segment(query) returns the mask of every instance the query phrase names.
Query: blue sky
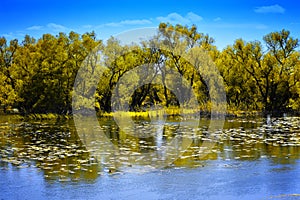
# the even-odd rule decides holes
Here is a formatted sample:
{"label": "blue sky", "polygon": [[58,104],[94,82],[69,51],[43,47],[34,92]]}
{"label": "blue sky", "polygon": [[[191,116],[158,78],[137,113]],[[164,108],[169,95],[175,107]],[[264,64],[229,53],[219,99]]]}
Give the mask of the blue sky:
{"label": "blue sky", "polygon": [[207,33],[215,39],[217,47],[221,49],[228,45],[232,45],[235,39],[242,38],[247,41],[257,40],[261,40],[263,36],[273,31],[278,31],[284,28],[291,31],[293,37],[300,38],[300,2],[294,1],[284,1],[262,0],[257,1],[233,0],[220,1],[214,0],[209,1],[197,0],[190,0],[180,1],[172,0],[162,1],[164,0],[140,1],[134,0],[130,1],[120,0],[121,1],[71,0],[1,0],[0,7],[0,36],[4,36],[9,40],[16,38],[22,40],[26,33],[36,38],[40,37],[45,33],[50,33],[55,35],[60,32],[67,32],[74,31],[80,33],[95,31],[99,39],[107,39],[110,35],[114,35],[126,30],[137,28],[150,27],[157,27],[160,22],[169,22],[173,24],[181,23],[180,24],[189,26],[193,24],[197,25],[199,32]]}

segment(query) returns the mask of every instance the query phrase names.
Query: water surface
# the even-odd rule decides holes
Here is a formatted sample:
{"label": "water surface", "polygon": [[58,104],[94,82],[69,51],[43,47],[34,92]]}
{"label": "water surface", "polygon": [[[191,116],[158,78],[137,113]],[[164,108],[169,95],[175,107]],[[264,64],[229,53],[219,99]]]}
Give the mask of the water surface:
{"label": "water surface", "polygon": [[[146,119],[135,119],[134,121],[142,131],[120,130],[112,118],[99,118],[99,123],[107,139],[112,142],[115,150],[111,151],[103,148],[104,141],[100,141],[89,135],[89,127],[87,118],[87,127],[85,138],[78,134],[72,120],[59,120],[27,121],[16,119],[12,116],[2,116],[0,122],[0,199],[138,199],[202,199],[295,199],[300,197],[300,161],[299,157],[300,143],[300,118],[290,117],[267,120],[262,118],[252,119],[226,119],[223,131],[217,131],[208,137],[209,120],[201,119],[199,127],[195,130],[191,130],[187,123],[180,123],[183,119],[169,118],[163,124],[156,123],[154,129],[148,127],[154,124]],[[167,158],[172,151],[164,151],[163,147],[180,134],[187,134],[192,142],[189,148],[165,166],[156,164]],[[87,148],[86,141],[90,141],[99,148],[96,153]],[[214,145],[210,148],[203,146],[203,140],[210,140]],[[135,133],[144,133],[144,137]]]}

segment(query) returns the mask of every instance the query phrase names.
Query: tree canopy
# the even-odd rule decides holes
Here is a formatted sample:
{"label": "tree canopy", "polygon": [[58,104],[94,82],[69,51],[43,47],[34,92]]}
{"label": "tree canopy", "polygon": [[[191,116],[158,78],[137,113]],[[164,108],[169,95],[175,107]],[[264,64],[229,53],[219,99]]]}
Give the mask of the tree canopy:
{"label": "tree canopy", "polygon": [[[75,79],[80,66],[85,63],[90,66],[87,70],[92,74],[99,73],[97,65],[105,65],[105,71],[101,71],[102,75],[97,83],[90,81],[79,81],[78,91],[80,104],[100,112],[110,112],[112,108],[112,96],[117,95],[121,105],[126,101],[131,111],[143,110],[150,106],[157,105],[166,107],[175,106],[180,106],[180,100],[170,88],[178,88],[180,83],[167,76],[168,71],[173,70],[184,78],[188,83],[190,89],[182,90],[184,96],[188,96],[193,90],[198,101],[201,110],[209,110],[212,93],[209,89],[203,74],[199,73],[199,69],[206,71],[204,62],[191,64],[187,58],[198,55],[197,59],[201,60],[197,52],[204,51],[210,56],[223,78],[227,97],[228,108],[234,110],[255,110],[270,113],[294,111],[300,111],[300,77],[299,42],[297,38],[293,38],[288,30],[283,30],[266,34],[261,41],[245,41],[239,38],[231,45],[222,50],[218,50],[214,44],[214,39],[207,34],[200,33],[195,25],[191,27],[161,23],[157,33],[153,38],[144,40],[139,44],[123,45],[116,39],[111,37],[105,44],[97,38],[94,32],[86,33],[81,35],[75,32],[61,33],[57,35],[45,34],[39,39],[26,35],[23,41],[13,40],[9,41],[4,37],[0,37],[0,101],[1,109],[5,112],[12,108],[18,108],[23,114],[34,113],[52,113],[67,114],[72,112],[72,97]],[[149,73],[153,75],[151,80],[135,89],[129,99],[123,96],[133,83],[141,83],[149,77]],[[137,72],[130,75],[131,79],[121,79],[138,66],[143,66],[141,73]],[[158,84],[154,81],[157,76],[161,77],[162,84]],[[157,48],[167,44],[172,50]],[[89,102],[90,95],[95,95],[96,101]],[[103,62],[99,62],[99,52],[101,52]],[[83,79],[88,77],[77,77],[78,80]],[[117,84],[122,80],[122,84]],[[91,87],[92,83],[96,87]],[[180,56],[183,54],[188,57]]]}

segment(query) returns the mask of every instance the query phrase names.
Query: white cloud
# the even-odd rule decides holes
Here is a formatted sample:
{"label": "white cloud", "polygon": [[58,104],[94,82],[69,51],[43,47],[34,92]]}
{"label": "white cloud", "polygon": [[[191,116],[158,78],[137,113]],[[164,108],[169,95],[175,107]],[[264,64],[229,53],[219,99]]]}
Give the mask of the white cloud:
{"label": "white cloud", "polygon": [[300,25],[300,22],[291,22],[290,25]]}
{"label": "white cloud", "polygon": [[210,27],[226,29],[265,29],[270,28],[267,25],[258,23],[221,23],[219,24],[213,24],[208,27]]}
{"label": "white cloud", "polygon": [[192,22],[198,22],[204,19],[200,16],[192,12],[189,12],[186,16],[186,18],[190,20]]}
{"label": "white cloud", "polygon": [[253,26],[257,29],[266,29],[270,28],[266,25],[262,24],[257,24]]}
{"label": "white cloud", "polygon": [[107,24],[100,25],[100,27],[106,26],[113,27],[117,27],[127,25],[141,25],[152,24],[152,22],[151,21],[146,19],[141,19],[143,20],[125,20],[117,22],[105,23]]}
{"label": "white cloud", "polygon": [[163,22],[178,23],[185,24],[189,23],[189,20],[186,19],[180,15],[176,13],[172,13],[170,14],[166,17],[157,17],[157,20]]}
{"label": "white cloud", "polygon": [[18,40],[22,41],[25,35],[26,34],[20,31],[16,31],[18,32],[12,32],[0,34],[1,36],[5,37],[5,38],[10,40],[13,39],[20,39]]}
{"label": "white cloud", "polygon": [[6,34],[8,33],[6,33],[0,35],[6,38],[10,38],[10,39],[14,37],[13,33],[9,32],[11,33]]}
{"label": "white cloud", "polygon": [[89,29],[93,28],[93,26],[88,24],[87,25],[83,25],[82,28]]}
{"label": "white cloud", "polygon": [[48,25],[47,23],[47,27],[53,30],[54,31],[66,31],[67,29],[65,26],[53,23],[49,23]]}
{"label": "white cloud", "polygon": [[142,19],[144,20],[129,20],[121,21],[120,23],[123,25],[138,25],[151,24],[152,22],[148,20]]}
{"label": "white cloud", "polygon": [[179,24],[186,25],[198,22],[204,19],[200,16],[192,12],[190,12],[184,17],[177,13],[171,13],[166,16],[167,17],[163,17],[161,16],[156,18],[158,21],[163,22],[168,22],[172,24]]}
{"label": "white cloud", "polygon": [[223,20],[219,17],[218,17],[214,19],[215,22]]}
{"label": "white cloud", "polygon": [[254,9],[254,12],[259,13],[278,13],[283,14],[285,11],[285,9],[279,5],[277,4],[269,6],[264,6],[258,7]]}
{"label": "white cloud", "polygon": [[40,30],[44,27],[42,26],[35,26],[37,25],[29,27],[25,30]]}

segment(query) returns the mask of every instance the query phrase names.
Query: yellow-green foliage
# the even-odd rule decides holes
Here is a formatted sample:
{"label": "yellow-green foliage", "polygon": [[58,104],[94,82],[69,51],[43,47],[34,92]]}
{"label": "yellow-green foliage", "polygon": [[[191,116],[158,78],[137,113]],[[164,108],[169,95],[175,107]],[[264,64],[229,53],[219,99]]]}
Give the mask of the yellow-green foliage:
{"label": "yellow-green foliage", "polygon": [[[21,43],[16,40],[7,41],[4,37],[0,37],[0,109],[4,111],[10,108],[18,108],[21,113],[55,113],[64,115],[72,112],[72,108],[77,110],[84,109],[92,110],[96,108],[104,116],[111,116],[112,104],[122,107],[125,103],[129,104],[131,110],[140,112],[124,112],[119,115],[142,117],[169,115],[178,115],[182,113],[193,113],[197,111],[186,109],[179,111],[179,100],[174,91],[179,90],[185,104],[189,105],[188,96],[193,93],[199,104],[199,110],[207,112],[227,110],[223,105],[212,105],[213,100],[218,100],[220,86],[211,89],[217,82],[212,82],[210,77],[216,74],[211,67],[216,65],[220,73],[219,82],[223,79],[229,110],[283,111],[290,109],[299,110],[300,84],[300,54],[298,50],[299,44],[298,39],[291,37],[290,32],[286,30],[266,34],[262,42],[257,41],[247,42],[242,39],[238,39],[231,45],[221,51],[217,50],[213,38],[198,31],[196,26],[191,27],[161,23],[157,37],[141,41],[141,45],[133,44],[124,46],[116,39],[112,37],[105,44],[97,38],[94,32],[81,35],[74,32],[68,34],[62,33],[58,35],[45,34],[38,40],[27,35]],[[152,107],[158,105],[164,107],[165,111],[151,111]],[[181,88],[181,78],[185,80],[190,88]],[[33,115],[32,118],[53,118],[52,114],[44,116]],[[86,72],[77,73],[82,65],[86,65]],[[145,67],[129,75],[127,75],[139,66]],[[77,90],[73,92],[76,75],[78,75],[76,84]],[[118,84],[125,75],[128,79]],[[154,82],[159,75],[161,82]],[[167,45],[170,49],[158,49]],[[96,82],[92,77],[100,77]],[[206,59],[209,54],[212,61]],[[118,100],[112,99],[115,94]],[[97,62],[102,58],[105,62]],[[77,98],[71,99],[75,93]],[[136,88],[132,92],[129,88]],[[101,56],[96,52],[102,52]],[[197,61],[191,63],[193,59]],[[115,88],[118,93],[114,93]]]}

